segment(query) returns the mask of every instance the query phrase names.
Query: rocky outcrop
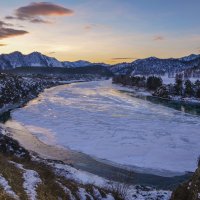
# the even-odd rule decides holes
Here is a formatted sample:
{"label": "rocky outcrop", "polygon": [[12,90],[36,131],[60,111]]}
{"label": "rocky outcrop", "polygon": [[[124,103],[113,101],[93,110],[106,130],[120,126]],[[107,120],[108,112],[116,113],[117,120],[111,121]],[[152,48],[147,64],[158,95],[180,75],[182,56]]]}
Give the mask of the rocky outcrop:
{"label": "rocky outcrop", "polygon": [[3,134],[4,131],[6,131],[2,128],[0,128],[0,152],[4,154],[4,155],[13,156],[13,155],[19,157],[23,158],[30,159],[30,156],[28,151],[21,146],[19,144],[17,141],[11,138],[6,135]]}
{"label": "rocky outcrop", "polygon": [[167,87],[163,85],[159,87],[153,94],[153,96],[154,96],[166,99],[170,99],[169,91],[168,87]]}
{"label": "rocky outcrop", "polygon": [[16,104],[22,104],[35,97],[42,91],[46,88],[47,88],[58,85],[60,83],[54,80],[47,80],[39,78],[25,78],[18,76],[1,73],[0,76],[0,109],[4,109],[7,105],[8,106]]}
{"label": "rocky outcrop", "polygon": [[192,177],[189,181],[182,184],[175,190],[172,194],[171,200],[199,200],[200,198],[200,167],[198,167],[198,168]]}

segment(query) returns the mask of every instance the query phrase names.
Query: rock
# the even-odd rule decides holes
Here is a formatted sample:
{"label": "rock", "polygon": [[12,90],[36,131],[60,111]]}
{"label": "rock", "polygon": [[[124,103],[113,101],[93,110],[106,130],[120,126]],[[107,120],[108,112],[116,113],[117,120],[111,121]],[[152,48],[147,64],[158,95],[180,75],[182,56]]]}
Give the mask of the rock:
{"label": "rock", "polygon": [[153,96],[156,96],[161,98],[170,99],[169,92],[168,88],[164,85],[160,86],[153,94]]}
{"label": "rock", "polygon": [[184,183],[179,186],[178,187],[172,194],[171,200],[200,200],[200,167],[198,167],[198,168],[195,172],[191,179],[189,181]]}
{"label": "rock", "polygon": [[28,151],[19,145],[19,143],[15,140],[7,136],[2,134],[3,129],[1,127],[0,129],[0,152],[7,155],[14,155],[18,157],[23,158],[30,159],[30,155]]}

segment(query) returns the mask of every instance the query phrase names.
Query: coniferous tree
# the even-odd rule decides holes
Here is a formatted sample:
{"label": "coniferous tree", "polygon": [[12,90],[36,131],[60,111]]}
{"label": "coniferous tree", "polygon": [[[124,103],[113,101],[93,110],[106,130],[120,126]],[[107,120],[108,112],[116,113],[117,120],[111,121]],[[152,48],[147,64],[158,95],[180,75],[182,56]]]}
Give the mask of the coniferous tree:
{"label": "coniferous tree", "polygon": [[149,90],[155,90],[161,86],[162,86],[162,79],[159,77],[154,76],[150,76],[149,78],[148,76],[147,83],[146,85]]}
{"label": "coniferous tree", "polygon": [[183,91],[183,79],[182,75],[177,74],[176,77],[175,82],[175,86],[174,87],[176,95],[181,95],[182,97]]}
{"label": "coniferous tree", "polygon": [[200,81],[198,79],[195,83],[195,97],[200,98]]}
{"label": "coniferous tree", "polygon": [[186,96],[190,97],[194,95],[194,91],[192,82],[190,80],[186,80],[184,84],[185,86],[185,92],[184,90],[185,96]]}

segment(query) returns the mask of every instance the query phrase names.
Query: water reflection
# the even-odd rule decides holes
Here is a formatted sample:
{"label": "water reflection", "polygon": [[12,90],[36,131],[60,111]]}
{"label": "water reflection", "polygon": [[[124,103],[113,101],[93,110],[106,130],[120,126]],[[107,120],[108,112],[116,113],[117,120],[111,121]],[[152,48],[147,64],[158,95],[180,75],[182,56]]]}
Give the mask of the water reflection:
{"label": "water reflection", "polygon": [[124,90],[120,90],[120,92],[129,94],[130,96],[142,99],[146,101],[148,101],[152,103],[157,104],[171,108],[175,109],[176,110],[181,111],[181,112],[190,114],[195,115],[200,115],[200,103],[186,102],[174,101],[165,99],[157,98],[159,97],[149,96],[145,96],[139,95],[133,91],[133,92],[128,91]]}

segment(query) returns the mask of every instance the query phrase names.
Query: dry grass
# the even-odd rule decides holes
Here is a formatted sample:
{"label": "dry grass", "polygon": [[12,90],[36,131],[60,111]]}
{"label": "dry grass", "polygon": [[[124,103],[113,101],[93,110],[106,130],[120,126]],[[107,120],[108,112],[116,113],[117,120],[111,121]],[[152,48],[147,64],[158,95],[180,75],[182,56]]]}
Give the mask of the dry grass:
{"label": "dry grass", "polygon": [[[22,159],[12,156],[8,157],[0,153],[0,174],[6,179],[13,190],[20,198],[20,200],[27,200],[28,198],[24,190],[23,185],[24,180],[23,179],[23,171],[19,169],[13,164],[8,161],[13,161],[19,163],[23,165],[25,169],[35,170],[39,175],[42,182],[38,186],[36,190],[37,192],[37,200],[56,200],[61,199],[66,200],[70,199],[68,194],[66,194],[60,183],[64,186],[70,190],[75,199],[80,200],[78,193],[79,188],[84,188],[88,194],[95,198],[93,191],[94,186],[91,184],[86,185],[78,183],[72,180],[68,180],[64,177],[55,175],[51,167],[40,162],[32,161],[26,159]],[[100,188],[95,186],[96,190],[97,188],[104,199],[108,193],[112,193],[116,200],[122,200],[121,195],[116,191],[112,187],[113,191]],[[0,200],[13,200],[10,196],[4,192],[3,188],[0,188]],[[87,196],[87,200],[91,200],[89,196]]]}
{"label": "dry grass", "polygon": [[14,166],[13,164],[9,163],[9,158],[6,157],[1,154],[0,155],[0,172],[3,176],[8,182],[10,186],[11,186],[13,190],[20,198],[20,200],[26,200],[27,198],[27,196],[25,192],[24,193],[23,184],[22,171]]}
{"label": "dry grass", "polygon": [[0,200],[15,200],[7,194],[5,192],[2,187],[1,189],[0,187]]}

